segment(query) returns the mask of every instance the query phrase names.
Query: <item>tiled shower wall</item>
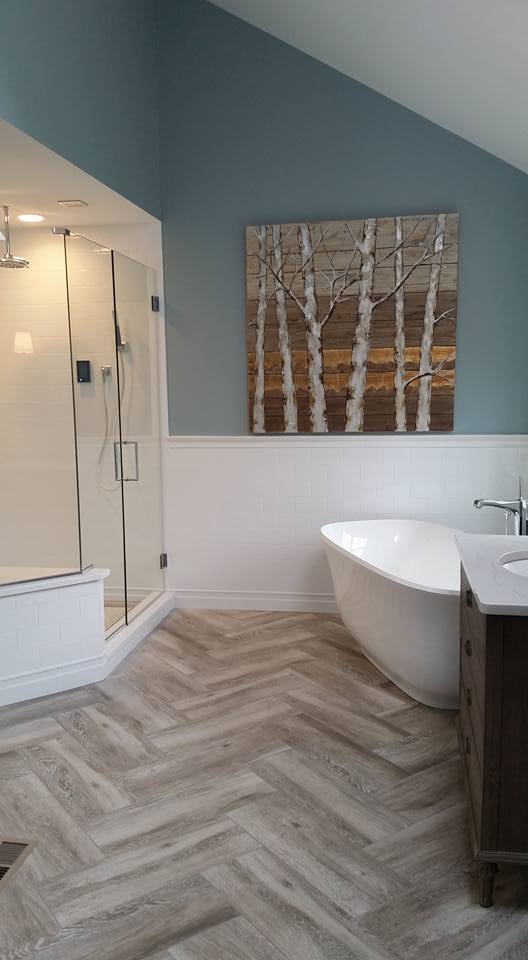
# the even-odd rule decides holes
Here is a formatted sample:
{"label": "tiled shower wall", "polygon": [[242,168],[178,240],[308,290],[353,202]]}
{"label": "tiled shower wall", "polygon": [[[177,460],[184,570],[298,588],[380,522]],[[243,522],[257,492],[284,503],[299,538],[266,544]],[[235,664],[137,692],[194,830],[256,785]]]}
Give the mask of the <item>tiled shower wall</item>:
{"label": "tiled shower wall", "polygon": [[[14,252],[31,260],[29,270],[1,270],[0,297],[0,531],[0,567],[32,566],[78,568],[79,560],[73,418],[63,238],[52,237],[48,228],[19,228],[13,224],[12,243]],[[17,353],[17,333],[22,335],[32,353]]]}
{"label": "tiled shower wall", "polygon": [[528,436],[408,436],[314,437],[171,437],[166,450],[165,505],[166,539],[169,556],[168,588],[176,591],[178,604],[184,605],[325,610],[333,608],[332,587],[318,528],[326,522],[381,517],[416,517],[450,525],[471,532],[503,532],[503,514],[495,510],[477,511],[472,506],[475,497],[508,498],[516,494],[519,473],[528,480]]}
{"label": "tiled shower wall", "polygon": [[64,579],[59,579],[57,587],[50,589],[50,581],[46,581],[46,588],[38,589],[36,584],[25,592],[16,592],[18,587],[13,587],[11,596],[6,592],[11,588],[3,588],[0,598],[0,648],[2,652],[1,671],[2,690],[9,678],[55,668],[61,668],[83,660],[89,660],[102,655],[104,651],[104,631],[102,589],[102,581],[97,578],[79,583],[80,577],[73,577],[71,585]]}
{"label": "tiled shower wall", "polygon": [[[79,568],[79,546],[74,434],[66,280],[63,238],[52,236],[48,227],[22,227],[12,224],[13,251],[30,259],[29,270],[1,270],[0,310],[0,567]],[[97,482],[97,464],[104,435],[104,412],[101,364],[112,366],[112,388],[108,393],[111,422],[114,416],[116,389],[115,353],[112,314],[113,304],[109,255],[92,255],[98,246],[71,239],[69,251],[69,284],[74,357],[92,361],[92,383],[75,384],[84,562],[110,568],[106,592],[121,598],[124,584],[121,494],[114,480],[113,442],[107,444],[102,464],[102,478],[110,490],[104,490]],[[127,484],[125,493],[128,512],[128,584],[140,597],[159,584],[159,544],[151,532],[158,523],[159,473],[157,375],[147,362],[156,363],[155,346],[147,340],[152,334],[152,318],[146,316],[151,291],[137,285],[137,271],[126,272],[127,264],[119,258],[121,323],[123,336],[133,342],[123,358],[127,376],[122,421],[128,439],[138,440],[140,451],[140,482]],[[17,353],[17,333],[30,340],[32,353]]]}

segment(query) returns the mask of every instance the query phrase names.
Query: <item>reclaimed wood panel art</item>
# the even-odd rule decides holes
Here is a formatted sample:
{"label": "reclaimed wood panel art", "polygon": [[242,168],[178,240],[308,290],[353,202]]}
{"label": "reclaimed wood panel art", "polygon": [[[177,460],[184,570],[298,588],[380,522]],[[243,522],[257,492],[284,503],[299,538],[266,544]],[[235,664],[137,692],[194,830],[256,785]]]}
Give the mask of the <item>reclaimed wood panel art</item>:
{"label": "reclaimed wood panel art", "polygon": [[458,214],[249,226],[246,231],[248,360],[251,431],[256,433],[430,431],[453,430],[455,367],[458,246]]}

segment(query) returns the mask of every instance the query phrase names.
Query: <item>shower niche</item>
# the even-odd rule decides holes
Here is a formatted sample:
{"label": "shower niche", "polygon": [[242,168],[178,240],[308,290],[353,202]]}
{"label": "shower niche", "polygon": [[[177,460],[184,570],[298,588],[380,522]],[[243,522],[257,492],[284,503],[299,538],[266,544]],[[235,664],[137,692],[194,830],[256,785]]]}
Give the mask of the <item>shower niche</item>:
{"label": "shower niche", "polygon": [[161,493],[159,358],[160,315],[152,311],[152,297],[159,293],[156,273],[145,265],[83,237],[42,228],[25,229],[12,226],[15,249],[29,259],[29,269],[0,271],[0,441],[3,453],[0,463],[0,585],[76,574],[92,566],[110,570],[105,580],[105,620],[107,635],[128,621],[164,589]]}

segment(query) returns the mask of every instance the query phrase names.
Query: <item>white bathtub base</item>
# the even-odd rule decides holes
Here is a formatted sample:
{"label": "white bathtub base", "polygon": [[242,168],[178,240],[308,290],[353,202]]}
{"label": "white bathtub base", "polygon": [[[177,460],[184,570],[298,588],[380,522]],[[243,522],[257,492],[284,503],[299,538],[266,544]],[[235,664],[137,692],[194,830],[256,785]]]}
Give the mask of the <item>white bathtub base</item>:
{"label": "white bathtub base", "polygon": [[413,686],[405,677],[395,673],[389,668],[378,662],[373,657],[362,645],[358,643],[358,647],[367,659],[395,685],[412,699],[427,706],[438,709],[457,710],[459,705],[459,700],[458,695],[450,697],[446,697],[443,695],[437,696],[434,691],[428,691],[420,687]]}
{"label": "white bathtub base", "polygon": [[[428,706],[453,710],[458,706],[459,662],[458,594],[456,590],[436,591],[404,583],[404,566],[395,575],[398,565],[392,556],[390,563],[391,574],[382,569],[382,552],[378,539],[375,549],[377,568],[365,561],[369,545],[361,547],[362,557],[358,559],[323,535],[331,572],[338,609],[344,623],[367,658],[389,679],[412,698]],[[357,524],[364,539],[371,535],[376,539],[384,529],[376,526],[384,521],[371,521]],[[346,524],[351,529],[355,524]]]}

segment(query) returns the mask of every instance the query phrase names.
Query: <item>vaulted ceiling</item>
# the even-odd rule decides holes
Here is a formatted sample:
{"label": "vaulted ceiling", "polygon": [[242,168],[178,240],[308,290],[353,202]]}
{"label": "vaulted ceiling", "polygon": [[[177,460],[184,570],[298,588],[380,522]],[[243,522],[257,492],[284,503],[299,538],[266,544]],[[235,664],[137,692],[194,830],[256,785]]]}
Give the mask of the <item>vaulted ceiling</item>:
{"label": "vaulted ceiling", "polygon": [[344,73],[528,173],[528,3],[524,0],[264,0],[212,0],[216,5]]}

